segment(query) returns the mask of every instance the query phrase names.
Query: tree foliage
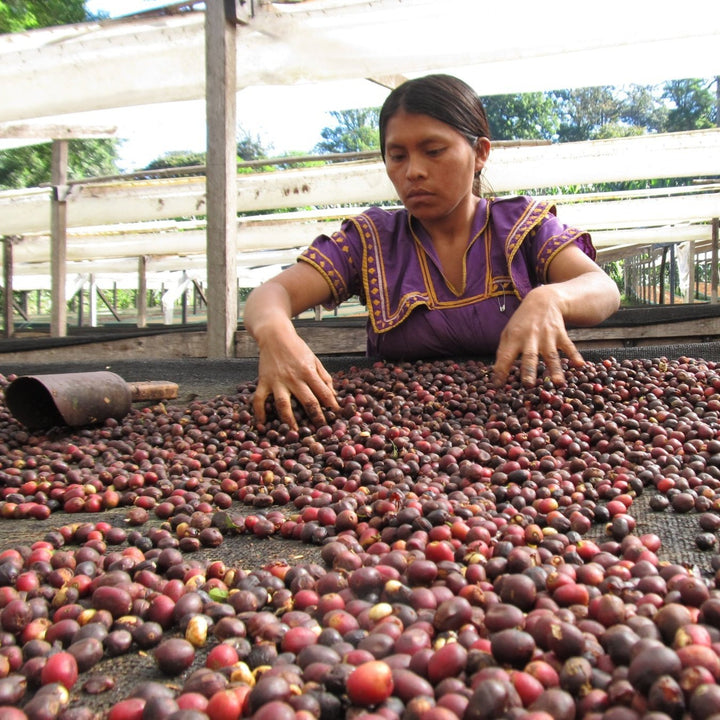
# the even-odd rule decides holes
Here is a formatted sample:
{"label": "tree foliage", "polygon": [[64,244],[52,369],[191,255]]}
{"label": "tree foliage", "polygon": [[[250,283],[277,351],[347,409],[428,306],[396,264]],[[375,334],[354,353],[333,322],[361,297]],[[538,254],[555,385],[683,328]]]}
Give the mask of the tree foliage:
{"label": "tree foliage", "polygon": [[555,103],[551,97],[544,93],[509,94],[488,96],[483,98],[492,140],[542,139],[550,140],[555,137],[558,127],[558,121]]}
{"label": "tree foliage", "polygon": [[44,27],[82,22],[88,19],[88,15],[85,9],[85,0],[0,0],[0,33],[8,33]]}
{"label": "tree foliage", "polygon": [[[17,32],[51,26],[82,22],[89,19],[84,0],[0,0],[0,32]],[[0,152],[0,189],[31,187],[50,182],[51,147],[48,143],[21,147]],[[68,150],[68,175],[70,179],[117,174],[118,140],[111,139],[70,140]]]}
{"label": "tree foliage", "polygon": [[338,122],[336,126],[323,128],[321,132],[322,141],[315,146],[315,151],[322,154],[329,153],[343,153],[379,149],[379,138],[377,128],[379,116],[379,108],[364,108],[340,111],[331,111],[330,115]]}
{"label": "tree foliage", "polygon": [[244,161],[253,161],[268,157],[268,153],[272,150],[272,146],[266,147],[262,143],[261,138],[257,135],[254,136],[247,131],[241,130],[239,138],[237,142],[237,154],[238,158]]}
{"label": "tree foliage", "polygon": [[[51,181],[51,161],[52,149],[50,144],[46,144],[20,147],[0,152],[0,189],[8,189],[37,186]],[[117,173],[117,141],[110,139],[91,139],[87,140],[70,140],[68,147],[68,179],[78,179],[89,177],[98,177]]]}
{"label": "tree foliage", "polygon": [[[675,80],[658,85],[601,86],[541,92],[496,95],[483,97],[492,138],[496,140],[522,140],[535,139],[556,142],[580,141],[658,132],[672,132],[707,128],[719,125],[717,84],[720,78]],[[322,141],[315,146],[316,151],[322,153],[346,152],[377,148],[379,144],[375,128],[380,110],[367,108],[332,112],[337,125],[321,130]]]}
{"label": "tree foliage", "polygon": [[205,166],[206,162],[206,152],[172,151],[166,153],[150,162],[143,170],[149,171],[161,169],[182,168],[196,166]]}
{"label": "tree foliage", "polygon": [[[671,106],[667,115],[666,130],[671,132],[685,130],[709,128],[715,126],[720,126],[719,108],[717,99],[720,95],[718,88],[720,77],[713,80],[691,79],[686,80],[672,81],[665,84],[663,98],[670,102]],[[710,90],[715,85],[715,94]]]}

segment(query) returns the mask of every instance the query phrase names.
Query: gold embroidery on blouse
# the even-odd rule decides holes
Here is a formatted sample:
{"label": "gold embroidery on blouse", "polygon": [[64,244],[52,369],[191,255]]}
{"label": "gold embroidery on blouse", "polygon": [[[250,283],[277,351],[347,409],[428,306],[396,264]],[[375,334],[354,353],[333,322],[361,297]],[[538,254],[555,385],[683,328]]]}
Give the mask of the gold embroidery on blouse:
{"label": "gold embroidery on blouse", "polygon": [[535,201],[531,201],[525,210],[518,219],[514,226],[508,234],[505,245],[509,268],[511,267],[514,257],[528,234],[533,228],[537,227],[542,219],[554,210],[554,205],[545,202]]}
{"label": "gold embroidery on blouse", "polygon": [[[437,306],[448,307],[447,303],[440,301],[437,297],[435,286],[431,278],[431,272],[429,263],[430,257],[423,244],[417,235],[412,223],[412,218],[408,213],[408,226],[414,240],[416,253],[420,264],[423,278],[428,295]],[[467,257],[472,246],[478,238],[482,236],[487,228],[487,213],[486,218],[480,230],[471,238],[463,252],[462,261],[462,277],[460,290],[456,288],[446,275],[442,267],[437,267],[447,287],[453,295],[460,299],[467,289]]]}
{"label": "gold embroidery on blouse", "polygon": [[[543,245],[538,251],[536,273],[537,277],[541,278],[543,282],[547,282],[547,270],[552,260],[558,253],[570,244],[587,233],[574,228],[566,227],[562,233],[553,236],[547,239]],[[562,243],[556,247],[551,247],[552,243],[559,241]]]}
{"label": "gold embroidery on blouse", "polygon": [[[327,257],[315,248],[311,247],[297,259],[308,263],[320,273],[329,285],[335,303],[341,302],[347,294],[347,288],[342,277],[337,271],[334,266]],[[342,292],[339,292],[338,287],[342,288]]]}
{"label": "gold embroidery on blouse", "polygon": [[[463,293],[467,288],[467,256],[472,244],[484,236],[486,264],[484,289],[479,294],[464,298],[459,297],[454,287],[443,277],[449,289],[457,298],[445,302],[438,298],[435,286],[432,281],[428,255],[412,226],[411,216],[407,214],[407,221],[414,243],[424,288],[408,291],[399,298],[395,307],[391,305],[380,236],[370,216],[361,214],[350,219],[362,241],[362,267],[361,276],[364,295],[369,306],[369,320],[375,333],[382,334],[399,325],[416,307],[423,305],[431,309],[453,309],[475,304],[492,297],[511,295],[522,297],[512,280],[512,266],[513,260],[522,243],[531,232],[554,207],[548,203],[531,201],[505,239],[504,252],[507,265],[507,274],[492,276],[491,231],[488,221],[493,200],[488,200],[484,211],[486,216],[480,230],[470,241],[463,257]],[[304,259],[318,268],[331,286],[337,302],[339,286],[346,289],[343,281],[321,254],[309,250]],[[538,270],[545,266],[559,249],[551,249],[552,238],[543,245],[538,254]],[[568,243],[583,233],[569,228],[564,234]]]}

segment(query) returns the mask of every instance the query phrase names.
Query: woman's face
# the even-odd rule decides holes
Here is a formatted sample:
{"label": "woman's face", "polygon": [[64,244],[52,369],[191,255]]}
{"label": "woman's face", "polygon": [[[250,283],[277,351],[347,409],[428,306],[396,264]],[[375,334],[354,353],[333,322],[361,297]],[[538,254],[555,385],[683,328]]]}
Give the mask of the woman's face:
{"label": "woman's face", "polygon": [[385,164],[388,175],[406,209],[421,221],[439,221],[453,214],[455,210],[471,202],[474,175],[483,167],[489,151],[489,141],[481,137],[476,147],[472,147],[464,136],[449,125],[427,115],[411,113],[401,110],[387,122],[385,137]]}

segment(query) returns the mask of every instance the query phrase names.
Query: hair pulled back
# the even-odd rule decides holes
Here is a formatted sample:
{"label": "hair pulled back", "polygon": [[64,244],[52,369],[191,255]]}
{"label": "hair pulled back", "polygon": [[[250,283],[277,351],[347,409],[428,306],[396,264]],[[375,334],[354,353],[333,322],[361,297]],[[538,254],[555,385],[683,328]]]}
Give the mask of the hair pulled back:
{"label": "hair pulled back", "polygon": [[[445,74],[433,74],[406,81],[393,90],[386,99],[381,109],[379,117],[379,133],[381,156],[385,161],[385,144],[387,124],[392,117],[401,110],[413,114],[423,114],[448,125],[464,136],[470,145],[474,148],[479,137],[491,139],[490,131],[485,109],[480,97],[468,84],[456,77]],[[479,171],[475,177],[472,190],[475,195],[481,196],[483,192],[483,181]]]}
{"label": "hair pulled back", "polygon": [[452,127],[461,133],[473,147],[478,137],[490,138],[490,131],[484,106],[478,95],[468,84],[456,77],[445,74],[433,74],[404,82],[392,91],[386,99],[381,109],[379,117],[379,134],[381,154],[385,160],[385,138],[388,121],[401,109],[409,113],[427,115]]}

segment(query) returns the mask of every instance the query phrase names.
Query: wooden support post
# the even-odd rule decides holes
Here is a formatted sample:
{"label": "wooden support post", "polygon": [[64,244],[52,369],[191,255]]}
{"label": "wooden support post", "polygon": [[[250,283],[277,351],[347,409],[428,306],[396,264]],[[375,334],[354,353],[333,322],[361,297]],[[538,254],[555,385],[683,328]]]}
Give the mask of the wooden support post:
{"label": "wooden support post", "polygon": [[665,304],[665,273],[667,261],[667,246],[664,246],[662,250],[662,255],[660,267],[659,290],[660,296],[659,300],[659,304]]}
{"label": "wooden support post", "polygon": [[90,274],[88,288],[88,314],[90,327],[96,328],[98,324],[97,309],[97,282],[94,274]]}
{"label": "wooden support post", "polygon": [[697,265],[695,251],[695,241],[690,241],[688,244],[688,286],[686,290],[686,302],[691,304],[695,302],[696,287]]}
{"label": "wooden support post", "polygon": [[[187,295],[188,293],[186,284],[184,289],[181,294],[181,322],[183,325],[187,324]],[[183,272],[183,281],[185,281],[187,277],[187,273]]]}
{"label": "wooden support post", "polygon": [[78,304],[77,309],[77,328],[82,328],[85,322],[84,317],[84,291],[82,285],[78,290],[76,295]]}
{"label": "wooden support post", "polygon": [[711,272],[711,298],[710,302],[715,305],[718,301],[718,249],[720,218],[712,218],[712,247],[711,255],[712,259]]}
{"label": "wooden support post", "polygon": [[201,304],[207,305],[207,301],[204,293],[202,288],[195,279],[193,280],[193,284],[195,292],[199,299]]}
{"label": "wooden support post", "polygon": [[121,318],[118,314],[116,310],[117,303],[109,299],[104,292],[100,287],[96,286],[97,296],[101,299],[103,303],[113,316],[117,322],[121,322]]}
{"label": "wooden support post", "polygon": [[13,307],[13,243],[15,239],[13,236],[5,236],[3,240],[4,249],[3,258],[4,286],[4,338],[12,338],[14,334]]}
{"label": "wooden support post", "polygon": [[208,358],[234,357],[234,340],[237,327],[237,272],[236,249],[237,203],[236,96],[236,13],[235,0],[207,2],[205,15],[206,78],[207,158],[206,192],[207,202],[207,234],[208,310],[207,333]]}
{"label": "wooden support post", "polygon": [[147,260],[147,256],[140,256],[138,259],[138,284],[137,307],[137,327],[142,328],[146,327],[147,323],[147,276],[146,272]]}
{"label": "wooden support post", "polygon": [[67,190],[68,140],[53,140],[52,147],[51,174],[52,193],[51,208],[51,312],[50,333],[52,337],[63,337],[67,335],[66,265],[67,223],[67,204],[66,200]]}
{"label": "wooden support post", "polygon": [[669,303],[674,305],[676,282],[676,257],[675,244],[673,243],[670,247],[669,279],[670,292],[669,293]]}
{"label": "wooden support post", "polygon": [[630,280],[631,276],[631,272],[630,268],[632,260],[628,257],[623,264],[623,293],[626,298],[631,298],[631,284]]}

